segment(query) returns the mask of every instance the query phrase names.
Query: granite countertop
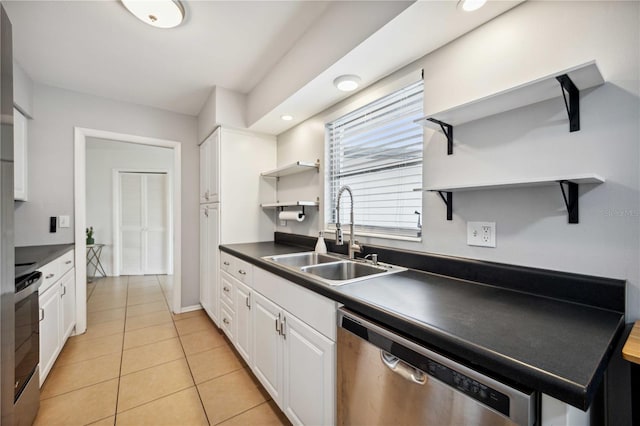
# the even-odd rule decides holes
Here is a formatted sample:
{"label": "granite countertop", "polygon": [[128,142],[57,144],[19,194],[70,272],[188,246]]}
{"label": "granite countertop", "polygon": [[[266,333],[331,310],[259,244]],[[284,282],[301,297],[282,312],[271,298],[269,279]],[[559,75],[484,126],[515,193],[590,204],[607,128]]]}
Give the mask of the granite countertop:
{"label": "granite countertop", "polygon": [[66,253],[74,248],[74,243],[69,244],[47,245],[31,246],[15,247],[15,263],[16,267],[15,274],[16,278],[29,274],[48,263]]}
{"label": "granite countertop", "polygon": [[308,251],[302,248],[270,242],[222,245],[221,250],[332,299],[400,334],[482,372],[512,385],[540,391],[582,409],[588,408],[601,381],[616,340],[624,328],[624,317],[622,313],[520,292],[498,287],[412,270],[336,287],[328,286],[308,274],[289,270],[262,259],[263,256]]}

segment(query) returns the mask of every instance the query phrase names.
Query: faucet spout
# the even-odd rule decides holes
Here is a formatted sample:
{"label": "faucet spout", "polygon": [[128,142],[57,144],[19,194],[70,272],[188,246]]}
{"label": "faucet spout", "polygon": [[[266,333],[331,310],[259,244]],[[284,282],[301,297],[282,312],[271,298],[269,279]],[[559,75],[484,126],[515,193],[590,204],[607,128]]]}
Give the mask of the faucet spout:
{"label": "faucet spout", "polygon": [[361,251],[360,247],[354,239],[354,202],[352,190],[349,186],[345,185],[339,189],[337,198],[336,209],[337,216],[336,225],[336,245],[343,245],[344,243],[340,220],[340,201],[344,192],[348,192],[351,200],[350,221],[350,232],[348,250],[349,259],[355,259],[355,253]]}

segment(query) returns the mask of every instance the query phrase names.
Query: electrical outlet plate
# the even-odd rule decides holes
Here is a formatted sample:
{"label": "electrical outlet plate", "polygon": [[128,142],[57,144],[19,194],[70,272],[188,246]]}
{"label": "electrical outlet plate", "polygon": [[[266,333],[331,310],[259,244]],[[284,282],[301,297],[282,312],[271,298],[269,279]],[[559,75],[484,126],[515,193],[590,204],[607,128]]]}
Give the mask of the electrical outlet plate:
{"label": "electrical outlet plate", "polygon": [[471,246],[496,247],[496,222],[467,222],[467,244]]}

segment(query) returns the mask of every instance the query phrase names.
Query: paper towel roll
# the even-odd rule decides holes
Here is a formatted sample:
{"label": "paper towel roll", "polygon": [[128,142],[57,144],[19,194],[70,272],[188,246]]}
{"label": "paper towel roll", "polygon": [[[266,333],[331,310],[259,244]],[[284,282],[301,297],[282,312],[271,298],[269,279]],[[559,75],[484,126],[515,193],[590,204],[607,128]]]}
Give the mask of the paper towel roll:
{"label": "paper towel roll", "polygon": [[299,222],[302,222],[305,218],[305,214],[301,211],[283,211],[279,212],[279,219],[284,221],[291,220]]}

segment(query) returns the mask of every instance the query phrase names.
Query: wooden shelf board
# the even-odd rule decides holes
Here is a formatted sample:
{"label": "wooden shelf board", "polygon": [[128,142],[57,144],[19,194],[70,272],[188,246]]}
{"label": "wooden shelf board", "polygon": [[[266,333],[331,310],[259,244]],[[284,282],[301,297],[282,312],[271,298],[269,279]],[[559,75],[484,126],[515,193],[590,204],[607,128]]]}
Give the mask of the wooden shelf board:
{"label": "wooden shelf board", "polygon": [[453,126],[458,125],[532,104],[562,96],[562,89],[556,77],[567,73],[579,91],[604,84],[604,80],[594,60],[584,64],[573,67],[505,90],[464,104],[446,110],[430,112],[424,117],[414,122],[437,130],[441,129],[439,125],[427,120],[427,118],[434,118]]}
{"label": "wooden shelf board", "polygon": [[260,205],[262,206],[260,207],[267,208],[290,207],[301,206],[317,206],[320,204],[316,201],[291,201],[289,202],[264,203]]}
{"label": "wooden shelf board", "polygon": [[261,176],[266,177],[274,177],[276,178],[280,177],[308,171],[314,169],[318,171],[319,167],[318,163],[298,161],[297,162],[280,167],[276,169],[261,173]]}
{"label": "wooden shelf board", "polygon": [[466,184],[436,186],[414,189],[414,191],[433,191],[456,192],[479,190],[506,189],[525,187],[529,187],[557,185],[559,181],[564,180],[580,184],[597,184],[604,183],[605,179],[596,174],[581,174],[577,175],[553,176],[552,177],[502,181]]}
{"label": "wooden shelf board", "polygon": [[629,336],[628,337],[622,350],[623,358],[627,360],[636,364],[640,364],[640,321],[636,321]]}

